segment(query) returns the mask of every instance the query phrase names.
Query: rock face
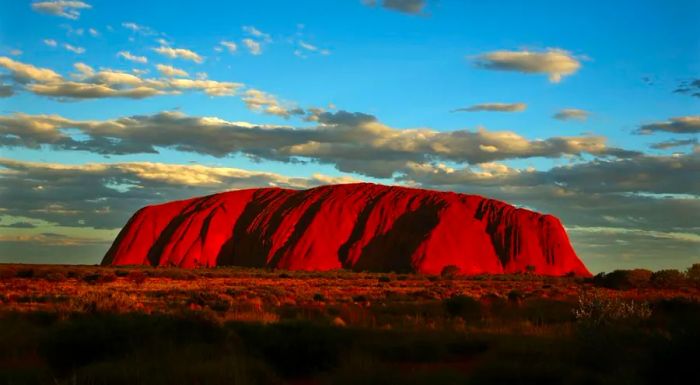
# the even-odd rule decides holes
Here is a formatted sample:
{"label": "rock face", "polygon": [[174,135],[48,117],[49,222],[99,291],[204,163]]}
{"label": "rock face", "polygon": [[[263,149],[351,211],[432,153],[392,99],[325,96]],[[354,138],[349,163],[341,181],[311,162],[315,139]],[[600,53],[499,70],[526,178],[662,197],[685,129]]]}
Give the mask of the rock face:
{"label": "rock face", "polygon": [[138,211],[121,231],[102,261],[102,265],[135,265],[176,266],[188,268],[228,265],[278,268],[292,270],[318,270],[345,269],[376,271],[414,272],[439,274],[445,266],[456,265],[462,274],[513,273],[532,271],[536,274],[591,276],[575,253],[559,220],[552,215],[544,215],[480,196],[360,183],[325,186],[302,191],[277,188],[263,188],[233,191],[146,207]]}

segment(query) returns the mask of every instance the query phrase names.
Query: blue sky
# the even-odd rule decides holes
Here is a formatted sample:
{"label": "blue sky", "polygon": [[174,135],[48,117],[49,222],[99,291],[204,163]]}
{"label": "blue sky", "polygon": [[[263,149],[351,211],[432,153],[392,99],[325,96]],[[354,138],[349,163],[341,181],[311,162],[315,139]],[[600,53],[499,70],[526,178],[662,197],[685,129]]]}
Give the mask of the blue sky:
{"label": "blue sky", "polygon": [[[36,244],[58,246],[57,262],[97,262],[129,212],[103,212],[100,226],[92,226],[87,209],[68,199],[33,196],[32,201],[20,204],[9,183],[37,181],[39,173],[46,183],[64,188],[65,179],[49,173],[50,165],[74,165],[75,178],[86,176],[86,164],[145,163],[234,168],[306,179],[302,184],[275,181],[295,187],[314,186],[313,174],[485,194],[562,217],[580,255],[594,271],[634,266],[657,268],[686,266],[700,258],[700,230],[691,218],[698,217],[698,115],[700,83],[692,85],[700,76],[700,4],[695,1],[625,1],[563,4],[555,1],[503,2],[394,0],[369,3],[356,0],[326,2],[316,1],[197,2],[195,6],[175,6],[172,1],[123,2],[87,0],[77,7],[58,1],[5,1],[0,4],[0,80],[12,94],[0,99],[1,156],[5,172],[21,170],[20,176],[0,177],[4,198],[1,224],[29,223],[33,226],[0,228],[0,261],[51,261]],[[76,121],[104,122],[131,116],[152,117],[165,111],[179,111],[174,119],[215,117],[224,121],[313,130],[323,127],[347,128],[331,118],[344,111],[371,115],[386,132],[366,144],[353,142],[354,135],[343,136],[343,149],[381,163],[399,144],[378,145],[409,129],[424,129],[433,133],[478,132],[494,134],[475,146],[490,154],[475,154],[458,147],[422,154],[420,148],[442,145],[442,139],[411,139],[412,151],[402,147],[400,162],[381,170],[319,152],[300,154],[297,140],[282,152],[274,148],[285,134],[266,145],[267,136],[223,156],[155,142],[156,153],[99,148],[86,151],[56,143],[58,135],[81,142],[95,135],[93,130],[52,122],[52,139],[21,129],[45,113]],[[245,182],[227,180],[178,187],[174,181],[158,181],[169,185],[168,189],[137,200],[129,190],[121,196],[92,198],[123,209],[198,192],[221,191]],[[99,71],[130,74],[142,82],[153,79],[150,97],[78,96],[64,90],[36,91],[61,85],[113,87],[109,92],[132,88],[133,83],[106,83]],[[167,65],[188,73],[180,78],[220,82],[196,89],[174,86],[156,65]],[[142,192],[158,190],[152,180],[139,173],[127,176],[94,176],[97,183],[136,184]],[[416,164],[479,174],[450,181],[454,172],[438,181],[416,172]],[[60,81],[27,76],[19,66],[48,69],[59,75]],[[160,48],[188,50],[202,60],[167,56],[154,50]],[[494,103],[525,103],[525,111],[495,111]],[[223,96],[210,89],[226,82],[240,84]],[[557,81],[552,76],[562,64],[576,66]],[[576,110],[579,118],[553,119],[556,112]],[[480,112],[451,112],[477,105],[492,106]],[[256,108],[250,89],[264,94],[266,99]],[[601,140],[578,149],[579,137]],[[553,148],[542,152],[537,141],[550,139]],[[680,146],[649,146],[666,141],[685,141]],[[584,214],[577,210],[593,204],[598,208]],[[79,72],[76,62],[89,66],[90,72]],[[540,183],[529,182],[529,173],[537,173]],[[141,61],[128,60],[118,52],[127,52]],[[261,45],[257,55],[245,44]],[[57,220],[58,211],[75,219]],[[235,43],[234,53],[220,42]],[[514,133],[519,139],[511,140],[503,133]],[[640,127],[652,127],[643,136]],[[594,202],[612,202],[610,208]],[[518,59],[530,54],[527,64]],[[191,127],[188,135],[202,128]]]}

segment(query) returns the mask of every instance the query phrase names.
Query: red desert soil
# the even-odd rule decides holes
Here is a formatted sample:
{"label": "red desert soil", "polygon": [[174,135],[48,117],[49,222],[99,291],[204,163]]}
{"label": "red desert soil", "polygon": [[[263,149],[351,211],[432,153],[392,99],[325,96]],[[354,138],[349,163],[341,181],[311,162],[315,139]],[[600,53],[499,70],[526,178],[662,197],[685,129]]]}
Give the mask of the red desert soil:
{"label": "red desert soil", "polygon": [[145,207],[132,216],[102,261],[102,265],[135,265],[174,266],[186,268],[222,266],[226,265],[321,271],[339,269],[362,271],[387,271],[439,274],[446,266],[455,265],[461,274],[494,274],[532,272],[541,275],[562,275],[591,276],[589,272],[577,256],[560,221],[552,215],[544,215],[481,196],[363,183],[325,186],[302,191],[277,188],[263,188],[233,191]]}

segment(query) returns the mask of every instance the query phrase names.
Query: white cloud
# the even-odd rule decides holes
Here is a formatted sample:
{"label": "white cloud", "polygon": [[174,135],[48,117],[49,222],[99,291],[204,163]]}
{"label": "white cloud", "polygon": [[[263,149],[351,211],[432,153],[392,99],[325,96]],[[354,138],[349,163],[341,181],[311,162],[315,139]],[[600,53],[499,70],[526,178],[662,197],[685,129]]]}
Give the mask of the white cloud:
{"label": "white cloud", "polygon": [[74,68],[78,71],[78,74],[74,74],[73,76],[78,78],[83,79],[90,77],[94,75],[94,69],[86,64],[81,62],[79,62],[74,64]]}
{"label": "white cloud", "polygon": [[82,1],[52,0],[54,1],[38,1],[31,4],[32,9],[38,12],[58,16],[75,20],[79,18],[81,9],[90,9],[92,6]]}
{"label": "white cloud", "polygon": [[50,69],[40,68],[27,64],[15,61],[7,57],[0,57],[0,66],[10,71],[12,78],[26,90],[39,95],[76,99],[88,99],[112,97],[133,98],[143,98],[157,95],[170,94],[176,94],[186,91],[200,91],[212,96],[228,96],[235,95],[237,89],[243,86],[241,83],[217,81],[213,80],[177,78],[144,78],[121,71],[106,69],[96,71],[83,63],[76,63],[75,67],[79,73],[71,75],[75,80],[69,80]]}
{"label": "white cloud", "polygon": [[139,34],[148,36],[149,35],[154,35],[156,32],[152,29],[149,27],[132,22],[124,22],[120,25],[125,28]]}
{"label": "white cloud", "polygon": [[261,44],[249,38],[246,38],[242,40],[243,44],[247,47],[250,53],[254,55],[258,55],[262,54],[262,48]]}
{"label": "white cloud", "polygon": [[99,31],[98,31],[94,28],[89,28],[88,31],[92,37],[98,37],[100,35]]}
{"label": "white cloud", "polygon": [[203,63],[203,58],[192,50],[180,48],[174,48],[166,46],[161,46],[154,49],[155,52],[173,59],[178,58],[189,60],[199,63]]}
{"label": "white cloud", "polygon": [[116,55],[130,61],[140,63],[144,63],[144,64],[148,62],[148,59],[144,56],[139,56],[131,54],[129,51],[121,51]]}
{"label": "white cloud", "polygon": [[234,42],[222,40],[221,43],[220,41],[221,46],[225,47],[230,53],[235,53],[237,50],[237,44]]}
{"label": "white cloud", "polygon": [[53,39],[44,39],[43,42],[46,45],[52,47],[56,47],[57,45],[57,41]]}
{"label": "white cloud", "polygon": [[490,52],[477,56],[475,62],[477,66],[487,69],[528,73],[542,73],[548,75],[550,82],[556,83],[560,82],[563,77],[570,75],[578,71],[581,67],[581,63],[567,51],[559,49],[549,49],[542,52],[538,52],[525,50],[519,51],[498,51]]}
{"label": "white cloud", "polygon": [[32,65],[19,62],[6,57],[0,57],[0,67],[3,67],[10,71],[12,76],[20,82],[31,81],[43,82],[60,80],[61,76],[52,70],[43,68],[39,68]]}
{"label": "white cloud", "polygon": [[252,26],[244,26],[242,27],[243,31],[252,36],[262,40],[268,43],[272,41],[271,36],[268,34],[263,32]]}
{"label": "white cloud", "polygon": [[226,82],[222,82],[211,80],[205,80],[197,79],[197,80],[181,78],[174,78],[168,80],[167,84],[175,90],[199,90],[211,96],[231,96],[235,95],[236,91],[241,85],[240,83]]}
{"label": "white cloud", "polygon": [[85,50],[83,47],[75,46],[72,45],[67,43],[64,43],[63,46],[66,50],[73,52],[77,54],[82,54],[86,51]]}
{"label": "white cloud", "polygon": [[156,67],[159,72],[165,76],[170,77],[185,77],[189,76],[187,72],[183,70],[167,65],[158,64]]}
{"label": "white cloud", "polygon": [[246,90],[242,99],[248,108],[254,111],[264,112],[268,114],[275,115],[287,118],[293,114],[303,114],[304,112],[299,109],[282,105],[275,96],[256,89],[249,89]]}
{"label": "white cloud", "polygon": [[294,51],[294,55],[304,58],[306,57],[303,53],[316,53],[322,55],[330,55],[330,51],[326,49],[322,49],[312,44],[306,42],[302,40],[299,40],[298,44],[300,48]]}

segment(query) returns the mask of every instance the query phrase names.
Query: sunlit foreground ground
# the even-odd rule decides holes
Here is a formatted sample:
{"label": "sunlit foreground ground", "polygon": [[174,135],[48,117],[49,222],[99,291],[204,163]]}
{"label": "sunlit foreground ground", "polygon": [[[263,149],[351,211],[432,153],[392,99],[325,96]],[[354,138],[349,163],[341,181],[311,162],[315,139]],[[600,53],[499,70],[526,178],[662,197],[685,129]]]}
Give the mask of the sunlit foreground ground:
{"label": "sunlit foreground ground", "polygon": [[175,269],[0,265],[0,384],[403,384],[656,384],[691,383],[697,372],[695,365],[700,342],[700,264],[682,272],[621,271],[587,280],[572,278],[545,278],[527,275],[480,277],[435,276],[338,272],[317,273],[271,271],[235,268],[188,271]]}

